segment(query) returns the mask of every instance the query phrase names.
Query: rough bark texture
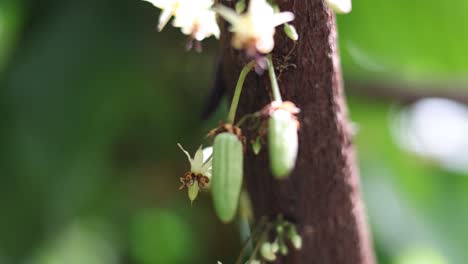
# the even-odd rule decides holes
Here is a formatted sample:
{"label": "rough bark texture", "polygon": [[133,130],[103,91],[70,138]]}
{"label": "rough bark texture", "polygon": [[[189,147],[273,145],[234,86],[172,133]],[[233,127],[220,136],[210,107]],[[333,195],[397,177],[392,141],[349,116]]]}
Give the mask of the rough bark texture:
{"label": "rough bark texture", "polygon": [[[296,223],[304,240],[303,249],[299,251],[293,251],[286,257],[280,259],[275,263],[366,264],[374,263],[373,255],[360,194],[359,179],[356,167],[343,91],[334,15],[321,0],[276,0],[282,10],[291,10],[297,17],[293,23],[299,33],[299,40],[289,59],[284,57],[293,49],[293,42],[286,38],[281,27],[277,28],[275,39],[274,62],[279,69],[290,64],[296,65],[282,70],[278,69],[279,83],[284,100],[292,100],[300,109],[299,153],[296,168],[288,179],[280,181],[274,180],[270,173],[267,149],[263,148],[259,156],[255,156],[249,148],[245,162],[246,184],[252,199],[254,210],[257,217],[264,216],[274,217],[279,214]],[[245,84],[239,107],[238,116],[257,111],[269,103],[271,97],[270,84],[266,74],[260,77],[250,73]],[[224,58],[223,62],[224,74],[230,96],[241,68],[247,61],[240,52],[230,49],[230,37],[225,26],[222,42]],[[225,1],[226,5],[232,5],[233,1]]]}

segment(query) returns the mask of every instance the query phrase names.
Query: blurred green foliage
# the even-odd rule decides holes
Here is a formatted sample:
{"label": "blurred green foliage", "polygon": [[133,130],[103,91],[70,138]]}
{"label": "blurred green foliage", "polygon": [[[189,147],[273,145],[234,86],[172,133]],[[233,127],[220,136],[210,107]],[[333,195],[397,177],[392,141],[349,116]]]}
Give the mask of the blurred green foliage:
{"label": "blurred green foliage", "polygon": [[[468,7],[468,1],[458,0],[449,2],[420,0],[406,1],[402,0],[388,1],[379,0],[377,1],[363,0],[353,2],[353,10],[351,14],[339,17],[340,35],[344,68],[344,72],[347,77],[376,78],[382,78],[386,79],[397,78],[403,81],[447,81],[447,79],[467,82],[468,65],[466,61],[466,48],[468,44],[468,21],[466,14]],[[368,72],[379,73],[369,77]]]}
{"label": "blurred green foliage", "polygon": [[[144,264],[161,263],[188,263],[192,262],[197,258],[194,258],[196,247],[192,246],[200,243],[194,238],[190,227],[190,223],[182,218],[169,212],[159,211],[155,211],[149,212],[144,212],[139,214],[134,221],[131,234],[132,248],[134,255],[138,258],[139,262]],[[164,252],[164,254],[159,253]]]}
{"label": "blurred green foliage", "polygon": [[[185,157],[175,145],[179,141],[193,153],[205,132],[218,121],[225,108],[208,122],[200,123],[199,114],[211,84],[218,50],[214,40],[206,41],[203,54],[183,51],[185,38],[169,27],[159,34],[155,31],[158,13],[150,4],[142,1],[91,0],[33,1],[1,0],[0,5],[0,113],[3,118],[0,124],[0,263],[143,263],[215,263],[216,259],[227,263],[235,258],[240,246],[236,226],[223,226],[215,219],[209,198],[204,194],[191,208],[185,193],[177,192],[179,176],[188,168]],[[398,105],[350,95],[349,101],[352,118],[359,127],[357,142],[367,207],[380,263],[410,264],[429,263],[464,263],[468,257],[465,247],[468,243],[468,210],[468,172],[448,172],[434,162],[407,152],[397,145],[391,131],[392,113],[400,109]],[[360,79],[384,82],[390,80],[414,83],[466,81],[468,65],[466,48],[468,44],[468,3],[464,0],[450,2],[414,0],[378,1],[355,1],[352,14],[339,17],[342,60],[346,80]]]}
{"label": "blurred green foliage", "polygon": [[6,63],[7,63],[8,57],[14,47],[15,43],[16,43],[21,26],[24,19],[24,7],[21,1],[11,0],[2,0],[0,3],[0,71],[1,73]]}

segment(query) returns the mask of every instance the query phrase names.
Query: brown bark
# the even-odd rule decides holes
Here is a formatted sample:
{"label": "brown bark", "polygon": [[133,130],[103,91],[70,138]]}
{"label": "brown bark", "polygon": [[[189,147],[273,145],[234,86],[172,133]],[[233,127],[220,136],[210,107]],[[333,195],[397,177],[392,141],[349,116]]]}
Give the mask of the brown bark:
{"label": "brown bark", "polygon": [[[246,184],[252,199],[255,215],[273,218],[280,214],[297,225],[304,241],[303,250],[290,252],[288,256],[280,259],[275,263],[366,264],[374,263],[374,258],[360,195],[359,181],[347,117],[347,110],[344,98],[337,44],[336,27],[334,14],[319,0],[276,0],[282,10],[290,10],[297,16],[293,23],[300,35],[297,44],[288,61],[283,58],[293,49],[293,42],[286,37],[279,26],[277,29],[276,44],[273,56],[276,64],[285,66],[291,63],[296,65],[277,73],[280,77],[279,85],[284,99],[292,101],[301,109],[299,139],[300,145],[296,168],[288,179],[279,181],[274,179],[270,173],[267,149],[263,148],[259,156],[255,156],[249,148],[245,162]],[[238,116],[257,111],[270,102],[270,84],[266,75],[257,78],[255,74],[249,74],[240,101]],[[240,52],[232,50],[225,25],[222,41],[224,58],[223,62],[224,76],[231,96],[241,68],[247,61]],[[232,5],[232,1],[226,1],[225,4]]]}

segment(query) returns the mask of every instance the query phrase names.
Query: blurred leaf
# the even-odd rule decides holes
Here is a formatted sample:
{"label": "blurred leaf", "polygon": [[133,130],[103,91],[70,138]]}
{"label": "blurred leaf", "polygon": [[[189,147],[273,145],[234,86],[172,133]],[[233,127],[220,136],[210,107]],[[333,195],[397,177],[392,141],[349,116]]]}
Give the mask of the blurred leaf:
{"label": "blurred leaf", "polygon": [[[448,80],[460,79],[467,82],[468,64],[466,47],[468,47],[468,20],[465,16],[468,12],[468,1],[462,0],[454,0],[449,2],[439,1],[415,0],[411,1],[401,0],[390,1],[380,0],[362,0],[353,2],[353,10],[350,14],[338,17],[340,34],[340,41],[345,75],[354,77],[358,76],[365,79],[392,78],[396,77],[400,79],[411,80]],[[371,77],[370,72],[374,73]]]}
{"label": "blurred leaf", "polygon": [[70,264],[113,264],[118,263],[118,254],[113,244],[106,235],[103,234],[102,230],[82,223],[75,223],[77,224],[72,224],[62,232],[59,235],[56,239],[47,244],[39,251],[38,255],[29,262],[31,264],[61,264],[65,263]]}
{"label": "blurred leaf", "polygon": [[19,31],[23,23],[24,16],[23,11],[23,1],[13,0],[2,0],[0,3],[0,73],[2,72],[12,51],[15,47],[18,36]]}
{"label": "blurred leaf", "polygon": [[394,263],[397,264],[447,264],[448,262],[439,254],[435,251],[429,248],[420,247],[418,248],[413,248],[408,250],[404,254],[400,255]]}
{"label": "blurred leaf", "polygon": [[185,221],[179,216],[168,211],[160,210],[151,210],[143,211],[136,215],[132,224],[131,231],[131,248],[134,258],[143,264],[174,263],[193,263],[193,259],[194,251],[199,244],[201,246],[199,241],[195,241],[190,228],[190,223]]}
{"label": "blurred leaf", "polygon": [[[352,98],[350,104],[353,121],[357,122],[360,128],[356,141],[361,162],[361,168],[364,185],[384,179],[384,186],[388,187],[388,182],[392,183],[392,188],[399,190],[396,194],[398,198],[395,208],[406,213],[396,218],[395,223],[404,225],[391,231],[403,236],[408,235],[408,239],[419,242],[424,241],[428,242],[447,257],[451,263],[461,263],[468,258],[467,252],[463,248],[468,242],[468,231],[465,227],[468,216],[468,211],[462,209],[468,202],[468,176],[446,171],[437,165],[413,155],[398,147],[391,134],[389,112],[394,111],[393,106],[380,103]],[[379,191],[381,195],[366,197],[368,204],[375,204],[375,198],[380,199],[373,210],[369,212],[371,221],[383,221],[378,215],[388,213],[389,209],[382,196],[385,192]],[[385,225],[375,225],[374,227],[384,229],[389,227]],[[379,233],[388,234],[387,230],[375,230]],[[401,246],[401,242],[394,241],[396,247]],[[403,227],[407,227],[408,232],[404,231]],[[391,249],[387,244],[387,250]]]}

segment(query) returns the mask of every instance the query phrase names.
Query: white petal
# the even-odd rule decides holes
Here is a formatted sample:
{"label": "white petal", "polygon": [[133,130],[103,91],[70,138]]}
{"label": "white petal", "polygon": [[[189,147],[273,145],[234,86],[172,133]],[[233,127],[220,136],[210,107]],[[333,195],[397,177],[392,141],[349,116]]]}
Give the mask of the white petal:
{"label": "white petal", "polygon": [[272,51],[274,47],[274,41],[273,36],[266,36],[268,37],[263,37],[258,40],[256,44],[256,47],[258,51],[264,54],[266,54]]}
{"label": "white petal", "polygon": [[191,171],[195,173],[201,173],[203,165],[203,153],[202,146],[200,146],[197,150],[194,157],[191,168]]}
{"label": "white petal", "polygon": [[345,14],[350,13],[352,9],[352,5],[351,0],[326,0],[327,5],[337,13],[340,14]]}
{"label": "white petal", "polygon": [[238,20],[240,15],[238,14],[233,10],[222,5],[217,5],[214,9],[218,14],[222,16],[225,20],[232,24],[235,24]]}
{"label": "white petal", "polygon": [[181,145],[182,144],[177,143],[177,144],[179,147],[186,155],[190,164],[192,164],[193,161],[190,155]]}
{"label": "white petal", "polygon": [[217,28],[214,28],[213,30],[213,34],[217,40],[218,38],[219,40],[220,34],[220,30],[217,26]]}
{"label": "white petal", "polygon": [[173,10],[171,9],[163,9],[160,15],[159,20],[158,27],[158,31],[161,31],[165,26],[172,16]]}
{"label": "white petal", "polygon": [[211,171],[212,164],[212,160],[211,158],[206,162],[204,163],[201,169],[201,173],[200,171],[201,174],[206,176],[206,174],[210,169]]}
{"label": "white petal", "polygon": [[213,151],[213,147],[207,147],[203,149],[203,162],[205,163],[211,158]]}
{"label": "white petal", "polygon": [[262,18],[269,15],[274,13],[274,10],[269,3],[268,3],[264,0],[251,0],[249,4],[249,6],[248,13],[254,16],[262,16]]}
{"label": "white petal", "polygon": [[219,39],[220,34],[220,30],[218,26],[218,24],[216,20],[216,16],[214,13],[212,16],[211,14],[208,20],[207,24],[209,24],[209,30],[215,37],[215,38]]}
{"label": "white petal", "polygon": [[275,27],[277,26],[291,21],[294,20],[294,14],[291,12],[280,12],[282,13],[274,14],[274,20],[273,24]]}

